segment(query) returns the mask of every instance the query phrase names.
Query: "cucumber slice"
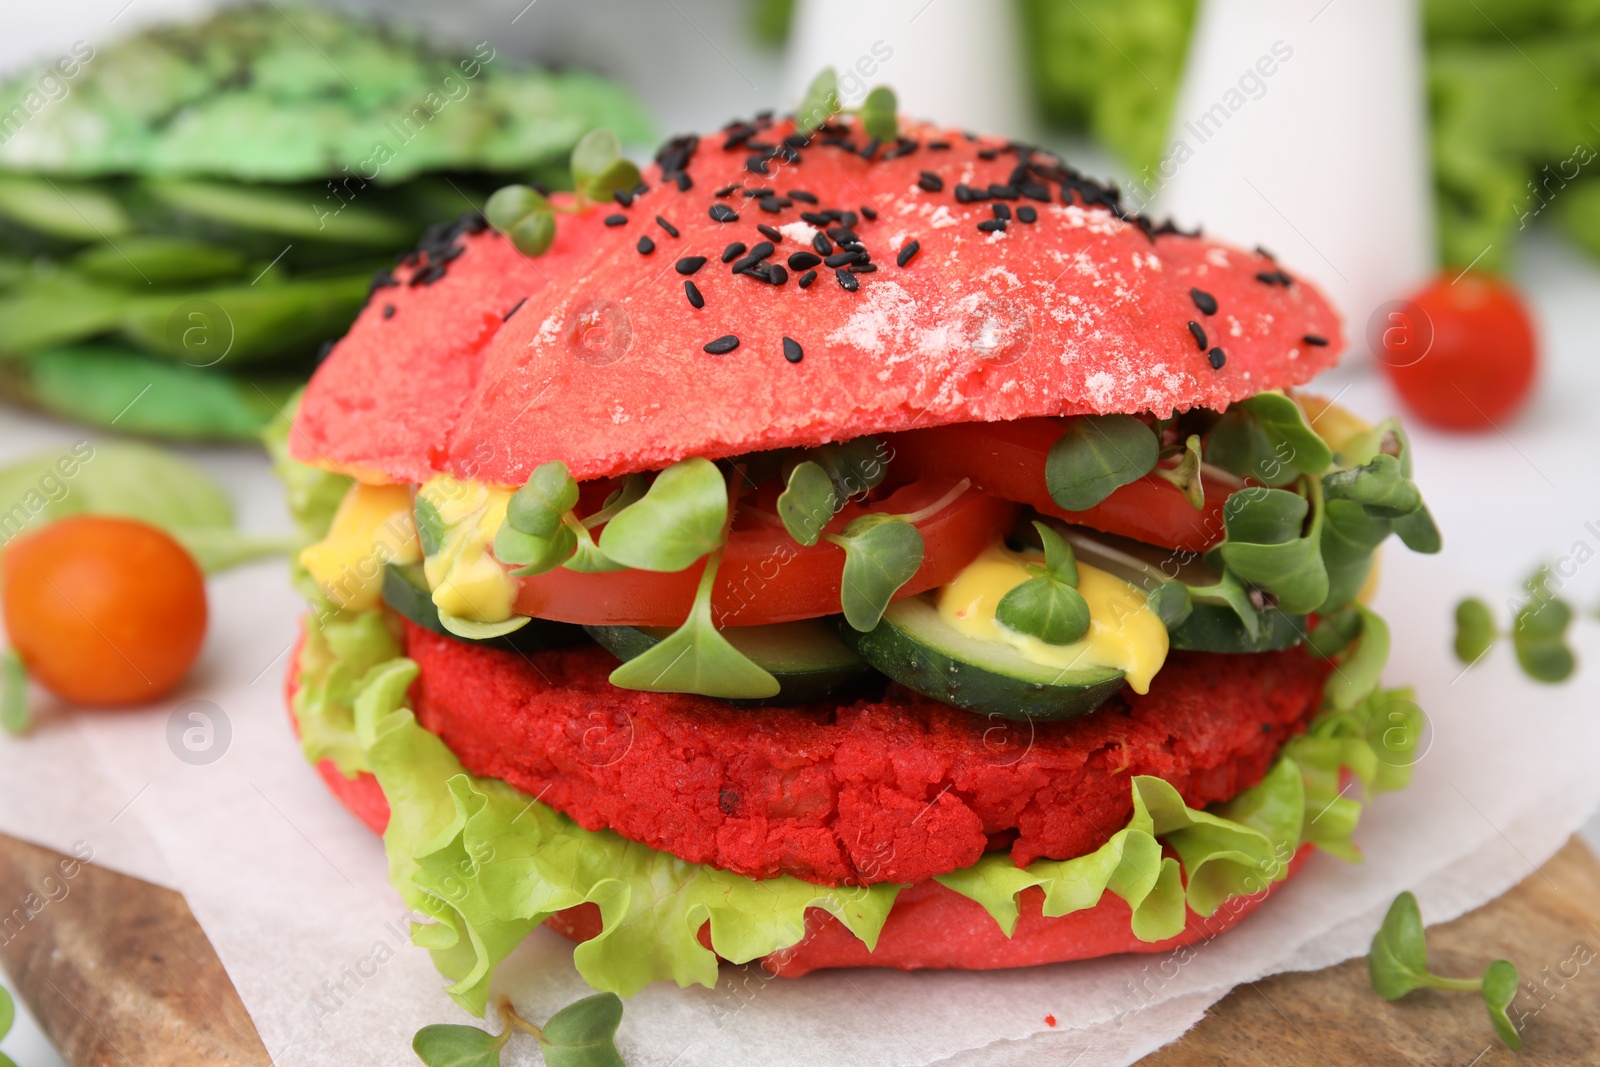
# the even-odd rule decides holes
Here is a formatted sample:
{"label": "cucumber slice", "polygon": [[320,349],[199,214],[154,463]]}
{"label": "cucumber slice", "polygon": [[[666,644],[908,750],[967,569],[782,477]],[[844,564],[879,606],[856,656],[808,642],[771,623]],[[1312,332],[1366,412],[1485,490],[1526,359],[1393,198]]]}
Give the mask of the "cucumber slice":
{"label": "cucumber slice", "polygon": [[[1168,625],[1171,649],[1223,653],[1247,653],[1283,650],[1302,643],[1309,629],[1306,616],[1286,614],[1274,608],[1262,612],[1262,624],[1255,640],[1250,638],[1237,614],[1224,604],[1195,602],[1191,612],[1175,625]],[[1194,559],[1181,559],[1182,554],[1111,535],[1085,532],[1081,527],[1056,526],[1082,561],[1117,575],[1147,590],[1175,580],[1190,586],[1207,586],[1219,581],[1219,575]]]}
{"label": "cucumber slice", "polygon": [[1009,645],[974,639],[949,626],[941,617],[932,596],[924,594],[892,602],[876,629],[863,633],[842,626],[840,636],[877,670],[911,689],[948,704],[1009,719],[1049,722],[1089,713],[1124,687],[1123,671],[1099,667],[1067,672],[1030,661]]}
{"label": "cucumber slice", "polygon": [[[867,663],[840,640],[836,628],[825,620],[804,620],[786,623],[744,627],[731,627],[720,631],[729,643],[776,678],[781,686],[777,696],[757,701],[729,701],[741,705],[787,706],[814,703],[839,696],[870,672]],[[640,655],[672,632],[672,628],[645,628],[625,626],[585,626],[591,637],[623,662]]]}
{"label": "cucumber slice", "polygon": [[473,639],[452,632],[444,625],[432,600],[420,564],[398,565],[389,563],[385,568],[382,590],[385,601],[393,609],[417,625],[436,633],[476,646],[526,653],[573,645],[583,640],[582,628],[573,625],[532,618],[525,625],[496,637]]}

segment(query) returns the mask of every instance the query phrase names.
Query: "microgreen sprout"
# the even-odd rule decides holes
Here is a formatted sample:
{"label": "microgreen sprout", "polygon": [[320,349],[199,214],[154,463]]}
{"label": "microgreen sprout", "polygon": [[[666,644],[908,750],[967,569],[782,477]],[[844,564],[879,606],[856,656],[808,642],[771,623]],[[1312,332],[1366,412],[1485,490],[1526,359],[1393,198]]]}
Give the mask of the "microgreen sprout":
{"label": "microgreen sprout", "polygon": [[924,541],[916,525],[949,506],[970,488],[970,481],[964,478],[932,504],[911,513],[895,514],[872,513],[851,521],[840,534],[823,534],[823,539],[844,549],[846,557],[841,579],[841,606],[847,622],[856,630],[866,632],[876,627],[894,594],[909,581],[921,567],[924,553]]}
{"label": "microgreen sprout", "polygon": [[869,137],[885,142],[892,142],[899,136],[897,96],[888,86],[879,86],[872,89],[864,100],[860,113],[863,129]]}
{"label": "microgreen sprout", "polygon": [[1030,564],[1027,568],[1032,577],[1011,589],[999,601],[995,613],[997,622],[1008,629],[1031,636],[1050,644],[1067,645],[1082,639],[1090,628],[1090,609],[1077,587],[1079,578],[1077,560],[1069,543],[1045,523],[1036,520],[1033,524],[1041,539],[1045,557],[1044,565]]}
{"label": "microgreen sprout", "polygon": [[521,1031],[536,1039],[547,1067],[624,1067],[624,1062],[615,1046],[615,1033],[621,1021],[623,1005],[615,993],[602,993],[583,998],[553,1014],[541,1029],[518,1015],[506,997],[495,1002],[505,1024],[498,1036],[469,1025],[437,1024],[424,1027],[413,1036],[412,1048],[426,1067],[499,1067],[502,1050],[514,1033]]}
{"label": "microgreen sprout", "polygon": [[1423,988],[1450,991],[1478,992],[1482,995],[1491,1023],[1502,1042],[1514,1051],[1521,1048],[1520,1035],[1506,1013],[1516,994],[1519,979],[1515,966],[1504,960],[1495,960],[1488,965],[1482,977],[1475,979],[1447,978],[1433,974],[1427,968],[1425,932],[1417,899],[1407,890],[1396,896],[1372,941],[1368,959],[1369,977],[1373,990],[1386,1000],[1397,1000],[1415,990]]}
{"label": "microgreen sprout", "polygon": [[620,140],[612,130],[601,128],[590,131],[574,146],[569,163],[575,186],[575,205],[560,210],[543,194],[530,186],[517,184],[503,187],[490,196],[484,207],[484,216],[491,226],[510,240],[515,248],[525,256],[538,257],[548,250],[556,235],[555,216],[558,210],[572,211],[610,199],[614,192],[629,192],[640,184],[641,175],[636,165],[621,156]]}
{"label": "microgreen sprout", "polygon": [[1178,465],[1172,468],[1157,467],[1154,473],[1178,487],[1196,510],[1203,510],[1205,499],[1202,477],[1202,467],[1201,444],[1199,436],[1191,434],[1186,440],[1184,448],[1179,453],[1182,457]]}
{"label": "microgreen sprout", "polygon": [[622,157],[619,137],[610,129],[601,128],[590,131],[578,142],[571,153],[570,166],[579,202],[597,203],[610,200],[614,192],[629,192],[639,185],[642,177],[636,165]]}
{"label": "microgreen sprout", "polygon": [[[835,115],[844,111],[838,91],[838,77],[833,67],[826,67],[812,80],[795,113],[795,130],[802,135],[811,134],[825,125]],[[870,91],[859,110],[862,126],[869,137],[886,142],[894,141],[899,135],[897,98],[893,90],[885,86],[879,86]]]}
{"label": "microgreen sprout", "polygon": [[1458,603],[1455,610],[1456,631],[1453,648],[1458,659],[1469,666],[1478,662],[1500,640],[1509,638],[1520,669],[1533,680],[1549,684],[1565,682],[1576,669],[1576,657],[1564,640],[1574,614],[1570,605],[1557,597],[1550,588],[1548,570],[1541,568],[1523,584],[1530,596],[1516,611],[1509,633],[1498,630],[1491,607],[1479,598],[1467,598]]}
{"label": "microgreen sprout", "polygon": [[547,197],[527,185],[509,185],[498,190],[489,197],[485,205],[484,214],[490,225],[509,239],[517,250],[525,256],[538,257],[548,250],[555,237],[554,210]]}
{"label": "microgreen sprout", "polygon": [[12,649],[4,649],[0,654],[0,728],[9,734],[19,736],[26,732],[31,721],[26,692],[27,675],[25,665],[16,651]]}

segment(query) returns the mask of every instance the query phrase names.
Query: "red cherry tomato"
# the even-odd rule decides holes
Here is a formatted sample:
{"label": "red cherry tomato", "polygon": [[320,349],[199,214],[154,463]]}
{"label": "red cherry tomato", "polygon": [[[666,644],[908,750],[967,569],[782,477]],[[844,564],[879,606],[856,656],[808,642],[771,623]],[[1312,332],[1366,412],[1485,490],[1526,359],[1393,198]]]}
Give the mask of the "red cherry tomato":
{"label": "red cherry tomato", "polygon": [[1450,430],[1479,430],[1504,423],[1522,406],[1534,383],[1537,368],[1536,341],[1530,317],[1516,289],[1495,277],[1469,273],[1454,280],[1443,276],[1373,321],[1371,342],[1383,368],[1408,408],[1426,423]]}
{"label": "red cherry tomato", "polygon": [[106,706],[142,704],[165,694],[187,674],[198,655],[208,618],[203,574],[187,551],[167,534],[140,521],[75,516],[13,541],[0,556],[1,598],[8,638],[34,678],[48,689],[71,703]]}
{"label": "red cherry tomato", "polygon": [[[770,510],[771,501],[759,497],[737,513],[714,589],[712,607],[718,626],[744,626],[791,621],[839,613],[844,551],[824,540],[809,548],[797,544],[773,515],[765,522],[754,512]],[[590,574],[560,568],[522,579],[515,611],[542,618],[588,625],[678,626],[688,614],[704,563],[680,572],[658,573],[635,570]],[[972,489],[916,526],[924,538],[924,563],[898,596],[908,596],[945,584],[987,547],[1005,535],[1015,520],[1015,505]],[[913,481],[870,505],[847,504],[826,529],[835,533],[853,519],[869,512],[907,514],[934,504],[952,488],[954,479]]]}
{"label": "red cherry tomato", "polygon": [[1046,460],[1051,446],[1063,435],[1063,420],[1051,418],[1028,418],[1008,422],[959,424],[893,434],[886,440],[893,453],[890,470],[907,471],[918,477],[970,478],[976,487],[1001,498],[1030,505],[1038,511],[1080,525],[1164,547],[1199,553],[1222,539],[1224,532],[1221,511],[1228,490],[1207,492],[1205,508],[1197,511],[1174,484],[1152,474],[1118,489],[1094,508],[1079,512],[1065,511],[1050,498],[1045,479]]}

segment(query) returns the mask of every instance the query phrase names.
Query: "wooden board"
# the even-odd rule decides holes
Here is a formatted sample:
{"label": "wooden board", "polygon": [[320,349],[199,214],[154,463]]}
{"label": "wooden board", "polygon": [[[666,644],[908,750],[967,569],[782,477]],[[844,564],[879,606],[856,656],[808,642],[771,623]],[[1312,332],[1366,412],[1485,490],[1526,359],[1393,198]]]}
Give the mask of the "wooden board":
{"label": "wooden board", "polygon": [[[1495,955],[1512,959],[1540,988],[1521,992],[1511,1016],[1524,1012],[1524,1052],[1517,1058],[1494,1042],[1480,1001],[1472,995],[1419,992],[1395,1004],[1383,1003],[1368,987],[1363,959],[1317,972],[1280,975],[1240,987],[1212,1007],[1201,1024],[1179,1041],[1144,1060],[1145,1067],[1302,1067],[1417,1063],[1485,1067],[1516,1062],[1520,1067],[1597,1062],[1600,1045],[1600,862],[1575,838],[1540,871],[1476,912],[1428,931],[1432,963],[1438,973],[1474,975]],[[164,1067],[269,1067],[269,1058],[209,942],[178,893],[89,864],[75,872],[68,894],[38,910],[26,923],[0,931],[0,960],[48,1035],[73,1067],[160,1064]],[[65,856],[0,834],[0,900],[19,902],[39,893]]]}

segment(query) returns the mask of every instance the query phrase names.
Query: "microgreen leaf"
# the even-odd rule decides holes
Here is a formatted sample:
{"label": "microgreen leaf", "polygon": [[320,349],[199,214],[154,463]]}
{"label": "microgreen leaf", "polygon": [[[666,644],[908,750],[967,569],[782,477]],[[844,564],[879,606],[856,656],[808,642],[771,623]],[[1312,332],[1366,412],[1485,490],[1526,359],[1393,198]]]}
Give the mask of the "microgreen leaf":
{"label": "microgreen leaf", "polygon": [[502,563],[518,567],[512,573],[518,576],[529,576],[544,573],[569,561],[577,548],[577,538],[573,530],[565,525],[559,526],[550,537],[540,537],[518,530],[508,521],[497,531],[493,544],[494,557]]}
{"label": "microgreen leaf", "polygon": [[589,520],[579,521],[569,513],[564,523],[575,538],[575,546],[572,556],[561,565],[565,568],[580,573],[604,573],[628,569],[626,565],[613,560],[605,555],[596,544],[588,525]]}
{"label": "microgreen leaf", "polygon": [[1155,473],[1183,491],[1186,498],[1197,511],[1203,509],[1205,500],[1201,467],[1201,444],[1199,436],[1191,434],[1186,440],[1182,459],[1178,466],[1170,469],[1157,467]]}
{"label": "microgreen leaf", "polygon": [[609,200],[614,192],[632,190],[641,182],[641,174],[635,165],[622,157],[620,142],[615,132],[605,128],[589,131],[574,148],[570,158],[570,167],[579,199],[597,203]]}
{"label": "microgreen leaf", "polygon": [[1369,976],[1373,990],[1386,1000],[1396,1000],[1427,984],[1426,941],[1420,910],[1414,894],[1405,890],[1395,898],[1372,941],[1368,958]]}
{"label": "microgreen leaf", "polygon": [[485,205],[484,214],[490,225],[509,239],[515,248],[525,256],[536,257],[547,251],[555,237],[555,220],[553,207],[543,195],[526,185],[510,185],[500,189],[490,196]]}
{"label": "microgreen leaf", "polygon": [[1348,607],[1320,617],[1318,623],[1308,635],[1306,644],[1309,651],[1324,659],[1331,658],[1343,652],[1361,636],[1363,622],[1361,614],[1353,608]]}
{"label": "microgreen leaf", "polygon": [[1329,591],[1324,604],[1319,607],[1319,613],[1326,614],[1346,605],[1357,596],[1371,574],[1374,550],[1387,538],[1393,527],[1392,520],[1371,515],[1362,505],[1350,500],[1327,500],[1324,505],[1324,522],[1321,541],[1321,551],[1329,581]]}
{"label": "microgreen leaf", "polygon": [[888,86],[877,86],[869,92],[861,107],[861,120],[863,129],[868,137],[885,142],[895,141],[899,137],[897,96]]}
{"label": "microgreen leaf", "polygon": [[923,561],[924,543],[921,533],[911,524],[893,517],[875,514],[864,516],[851,522],[840,535],[826,535],[826,539],[844,549],[846,556],[841,582],[841,605],[847,621],[855,630],[866,632],[876,627],[894,594],[914,576]]}
{"label": "microgreen leaf", "polygon": [[1565,633],[1572,619],[1572,610],[1566,602],[1553,598],[1546,599],[1536,595],[1518,611],[1511,633],[1512,643],[1518,662],[1525,674],[1534,680],[1550,684],[1559,683],[1570,677],[1576,666],[1575,656],[1565,643]]}
{"label": "microgreen leaf", "polygon": [[727,699],[764,699],[776,695],[781,687],[774,677],[732,646],[714,627],[711,610],[711,594],[721,557],[720,548],[712,553],[698,584],[694,602],[684,625],[638,656],[623,663],[610,674],[610,683],[621,688],[657,692],[686,692]]}
{"label": "microgreen leaf", "polygon": [[1324,492],[1327,500],[1348,499],[1360,504],[1372,514],[1388,518],[1398,518],[1416,511],[1422,504],[1421,494],[1413,482],[1402,474],[1399,460],[1393,456],[1380,453],[1361,466],[1329,473],[1323,477]]}
{"label": "microgreen leaf", "polygon": [[[1233,493],[1223,507],[1227,539],[1214,550],[1227,568],[1241,580],[1271,593],[1284,613],[1303,614],[1317,609],[1327,598],[1330,583],[1321,552],[1322,504],[1320,482],[1314,478],[1303,480],[1311,500],[1281,490],[1252,487]],[[1305,536],[1295,536],[1299,525],[1309,510],[1312,526]]]}
{"label": "microgreen leaf", "polygon": [[1264,392],[1230,406],[1208,435],[1205,451],[1206,461],[1242,477],[1249,477],[1271,486],[1282,486],[1293,480],[1296,473],[1321,474],[1332,462],[1331,450],[1306,420],[1299,403],[1280,392]]}
{"label": "microgreen leaf", "polygon": [[518,531],[539,538],[549,538],[561,527],[563,516],[577,504],[579,496],[578,486],[563,461],[551,461],[536,468],[525,484],[512,495],[507,507],[507,522]]}
{"label": "microgreen leaf", "polygon": [[1079,416],[1070,420],[1062,436],[1049,450],[1046,466],[1046,485],[1053,500],[1067,511],[1084,511],[1101,502],[1116,489],[1148,474],[1158,463],[1160,448],[1156,434],[1142,421],[1127,415]]}
{"label": "microgreen leaf", "polygon": [[840,501],[864,493],[882,482],[887,472],[888,451],[882,442],[873,437],[861,437],[844,443],[823,445],[811,450],[805,454],[806,458],[818,464],[828,476]]}
{"label": "microgreen leaf", "polygon": [[503,621],[485,622],[458,617],[441,611],[438,615],[440,623],[448,631],[456,636],[469,640],[486,640],[504,636],[520,629],[532,621],[529,616],[515,615]]}
{"label": "microgreen leaf", "polygon": [[837,85],[837,75],[833,67],[825,67],[811,82],[796,112],[795,123],[796,132],[802,135],[810,134],[828,122],[841,108]]}
{"label": "microgreen leaf", "polygon": [[1459,602],[1454,610],[1456,630],[1453,646],[1454,652],[1459,661],[1465,664],[1475,663],[1488,651],[1498,636],[1497,630],[1491,610],[1485,602],[1477,598],[1466,598]]}
{"label": "microgreen leaf", "polygon": [[1233,575],[1225,570],[1217,582],[1209,586],[1189,586],[1187,590],[1189,598],[1194,601],[1224,605],[1232,609],[1240,619],[1250,640],[1254,642],[1259,637],[1261,624],[1261,611],[1252,601],[1248,589]]}
{"label": "microgreen leaf", "polygon": [[1045,568],[1049,577],[1073,588],[1077,588],[1079,577],[1076,555],[1070,543],[1048,524],[1034,519],[1032,524],[1040,538],[1045,558]]}
{"label": "microgreen leaf", "polygon": [[8,990],[0,985],[0,1039],[4,1038],[11,1030],[15,1020],[15,1005],[12,997]]}
{"label": "microgreen leaf", "polygon": [[1193,610],[1193,604],[1191,590],[1181,582],[1167,581],[1159,584],[1148,595],[1147,604],[1157,615],[1169,630],[1174,629],[1188,618]]}
{"label": "microgreen leaf", "polygon": [[1442,549],[1442,537],[1427,507],[1423,505],[1413,512],[1393,521],[1393,529],[1408,549],[1423,554],[1436,554]]}
{"label": "microgreen leaf", "polygon": [[799,543],[808,547],[816,544],[823,529],[836,513],[838,501],[833,484],[828,475],[817,462],[805,461],[796,466],[790,473],[785,490],[777,499],[776,510],[790,536]]}
{"label": "microgreen leaf", "polygon": [[583,998],[552,1015],[543,1028],[540,1044],[545,1064],[549,1067],[624,1067],[624,1063],[615,1046],[614,1035],[622,1019],[623,1005],[617,994],[607,992]]}
{"label": "microgreen leaf", "polygon": [[608,495],[601,509],[583,520],[585,526],[591,528],[608,521],[622,510],[644,496],[649,489],[649,480],[642,474],[634,473],[626,476],[623,485]]}
{"label": "microgreen leaf", "polygon": [[[10,735],[19,736],[26,732],[31,722],[26,690],[27,676],[25,666],[19,654],[14,649],[5,649],[0,655],[0,728]],[[0,1020],[5,1020],[5,1005],[0,1003]],[[0,1025],[0,1037],[4,1034],[7,1025]]]}
{"label": "microgreen leaf", "polygon": [[1486,968],[1482,980],[1482,994],[1491,1023],[1502,1042],[1513,1051],[1520,1051],[1521,1041],[1516,1025],[1508,1018],[1507,1010],[1517,995],[1519,984],[1519,975],[1515,966],[1505,959],[1493,960]]}
{"label": "microgreen leaf", "polygon": [[630,567],[657,572],[673,572],[685,569],[722,544],[728,512],[727,490],[721,471],[711,461],[697,457],[678,462],[660,472],[644,496],[621,511],[604,526],[598,546],[607,558]]}
{"label": "microgreen leaf", "polygon": [[1008,591],[997,604],[995,618],[999,624],[1013,631],[1034,637],[1049,644],[1067,645],[1082,639],[1090,628],[1090,610],[1085,600],[1076,588],[1049,576],[1041,576],[1026,580]]}
{"label": "microgreen leaf", "polygon": [[419,1059],[428,1067],[500,1067],[500,1053],[511,1031],[510,1025],[498,1036],[472,1026],[449,1024],[434,1024],[421,1028],[413,1037],[412,1046]]}
{"label": "microgreen leaf", "polygon": [[442,546],[446,532],[446,526],[435,504],[420,494],[414,500],[414,516],[420,543],[424,554],[431,557],[437,555]]}

